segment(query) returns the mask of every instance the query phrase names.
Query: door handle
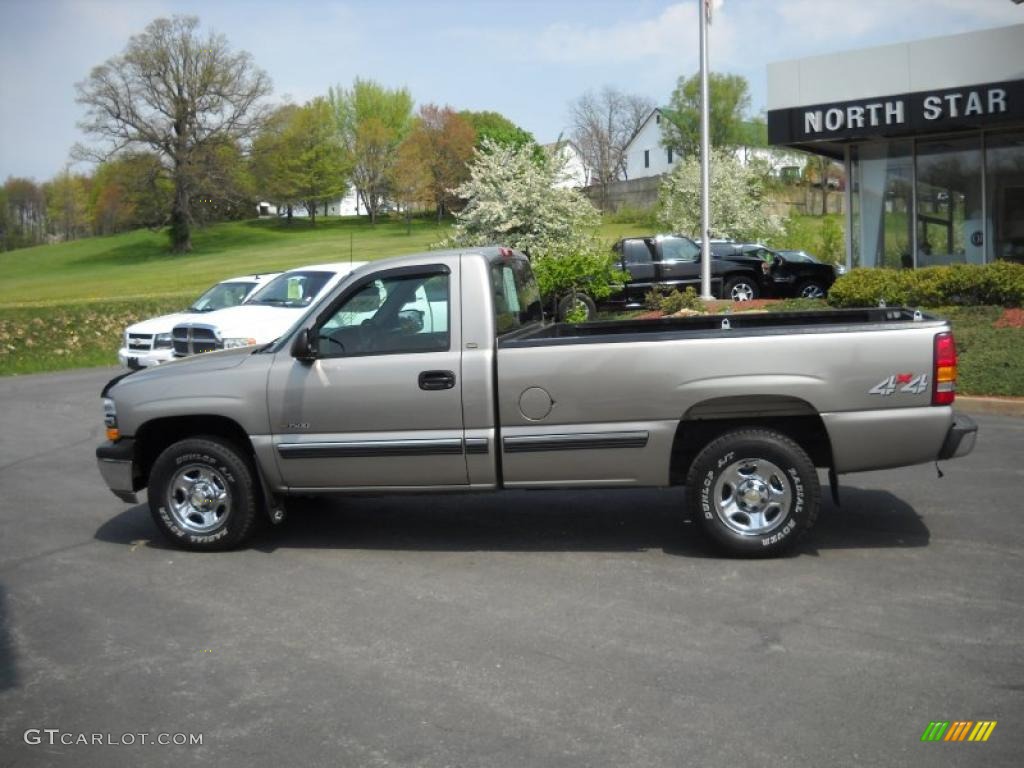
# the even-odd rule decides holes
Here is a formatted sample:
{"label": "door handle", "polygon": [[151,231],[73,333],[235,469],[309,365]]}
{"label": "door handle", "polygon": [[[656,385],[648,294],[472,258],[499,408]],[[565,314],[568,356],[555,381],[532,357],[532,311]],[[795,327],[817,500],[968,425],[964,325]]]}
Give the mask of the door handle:
{"label": "door handle", "polygon": [[425,371],[420,373],[418,379],[419,386],[422,390],[433,391],[449,389],[454,388],[456,381],[455,373],[451,371],[445,371],[437,370],[435,371]]}

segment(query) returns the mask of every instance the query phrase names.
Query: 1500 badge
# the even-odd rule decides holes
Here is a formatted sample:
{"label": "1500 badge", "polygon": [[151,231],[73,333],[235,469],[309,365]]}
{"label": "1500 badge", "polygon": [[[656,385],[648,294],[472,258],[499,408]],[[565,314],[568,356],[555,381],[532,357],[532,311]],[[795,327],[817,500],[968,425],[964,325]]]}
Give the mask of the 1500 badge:
{"label": "1500 badge", "polygon": [[929,387],[929,378],[927,374],[900,373],[891,375],[867,391],[871,394],[886,396],[890,396],[897,392],[913,394],[921,394],[927,391]]}

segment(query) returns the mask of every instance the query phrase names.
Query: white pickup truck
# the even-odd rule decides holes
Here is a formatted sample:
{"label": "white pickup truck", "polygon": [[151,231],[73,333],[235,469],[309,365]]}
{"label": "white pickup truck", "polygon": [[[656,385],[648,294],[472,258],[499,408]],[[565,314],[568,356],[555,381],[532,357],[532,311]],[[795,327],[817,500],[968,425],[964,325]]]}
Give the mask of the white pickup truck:
{"label": "white pickup truck", "polygon": [[280,274],[246,299],[244,303],[215,312],[200,318],[191,318],[174,326],[172,333],[173,354],[176,359],[203,352],[252,346],[273,341],[291,328],[306,312],[311,305],[328,293],[349,273],[365,264],[365,262],[315,264],[290,270]]}
{"label": "white pickup truck", "polygon": [[151,318],[127,327],[123,335],[122,345],[118,352],[118,360],[122,366],[135,369],[157,365],[174,359],[172,344],[172,332],[175,325],[200,320],[212,312],[238,305],[279,274],[275,272],[242,276],[229,279],[216,284],[205,292],[185,311]]}

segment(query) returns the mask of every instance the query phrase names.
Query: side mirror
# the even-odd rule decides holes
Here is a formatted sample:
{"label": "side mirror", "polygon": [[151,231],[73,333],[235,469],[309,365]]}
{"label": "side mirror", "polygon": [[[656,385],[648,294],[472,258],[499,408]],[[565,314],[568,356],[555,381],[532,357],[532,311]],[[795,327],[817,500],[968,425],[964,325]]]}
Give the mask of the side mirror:
{"label": "side mirror", "polygon": [[422,331],[424,327],[424,312],[413,309],[400,311],[398,314],[398,319],[403,330],[408,333],[418,333]]}
{"label": "side mirror", "polygon": [[316,341],[314,329],[305,328],[299,331],[296,335],[290,349],[290,354],[296,359],[303,362],[311,362],[317,359]]}

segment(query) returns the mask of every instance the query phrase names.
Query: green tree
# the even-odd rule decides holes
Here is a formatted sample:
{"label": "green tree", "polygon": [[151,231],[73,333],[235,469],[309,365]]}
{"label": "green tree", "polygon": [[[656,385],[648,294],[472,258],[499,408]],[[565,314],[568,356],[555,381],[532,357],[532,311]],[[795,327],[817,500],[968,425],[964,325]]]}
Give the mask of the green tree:
{"label": "green tree", "polygon": [[476,111],[464,110],[459,112],[460,116],[468,121],[473,128],[476,137],[475,148],[482,148],[485,140],[497,145],[516,147],[531,146],[537,144],[533,134],[518,126],[502,114],[492,111]]}
{"label": "green tree", "polygon": [[[711,226],[710,236],[750,241],[767,240],[781,234],[783,230],[781,220],[766,211],[765,175],[762,169],[741,163],[730,150],[714,149],[711,154],[712,183],[710,188]],[[664,181],[659,192],[658,222],[670,231],[699,238],[701,230],[700,179],[700,164],[696,155],[692,154],[685,157]]]}
{"label": "green tree", "polygon": [[334,110],[325,98],[316,98],[301,107],[287,106],[277,109],[253,144],[253,173],[261,193],[287,208],[299,204],[305,209],[314,225],[319,204],[343,196],[347,188],[346,180],[350,169],[346,150],[336,129]]}
{"label": "green tree", "polygon": [[95,169],[89,200],[89,215],[93,232],[97,234],[109,234],[141,227],[157,229],[167,224],[171,205],[174,198],[174,187],[159,156],[151,152],[125,152],[112,159],[102,163]]}
{"label": "green tree", "polygon": [[44,186],[49,222],[65,240],[72,240],[87,233],[89,228],[88,208],[91,179],[83,175],[72,175],[69,168],[65,168],[62,172]]}
{"label": "green tree", "polygon": [[374,224],[388,196],[391,169],[397,159],[399,146],[411,128],[413,100],[407,88],[388,89],[373,81],[357,78],[349,91],[340,87],[329,89],[328,100],[334,112],[338,132],[352,162],[351,178],[353,184]]}
{"label": "green tree", "polygon": [[290,222],[294,202],[287,160],[288,154],[284,142],[285,132],[300,108],[293,104],[287,104],[277,108],[269,114],[259,133],[253,141],[251,149],[250,167],[258,198],[274,203],[278,208],[287,209]]}
{"label": "green tree", "polygon": [[4,249],[10,249],[30,246],[42,242],[46,229],[46,201],[42,188],[32,179],[17,177],[8,177],[3,185],[7,208]]}
{"label": "green tree", "polygon": [[110,158],[126,150],[143,148],[155,153],[162,160],[163,172],[173,182],[174,194],[170,209],[170,233],[173,252],[190,252],[194,196],[210,192],[196,187],[201,158],[206,149],[252,138],[266,115],[261,101],[272,90],[268,75],[254,66],[248,52],[232,52],[225,37],[211,33],[202,38],[198,33],[199,21],[196,17],[177,16],[151,22],[142,33],[131,37],[123,53],[94,68],[86,80],[77,84],[77,101],[87,107],[87,117],[80,127],[103,142],[99,150],[78,149],[78,156]]}
{"label": "green tree", "polygon": [[[712,147],[733,148],[743,145],[752,132],[756,133],[757,128],[746,127],[744,115],[750,106],[749,86],[747,80],[740,75],[720,73],[709,73],[709,96],[710,108],[709,123],[710,133],[709,140]],[[663,145],[686,156],[698,154],[700,144],[700,84],[699,73],[687,78],[680,78],[667,108],[663,109],[662,136]]]}

